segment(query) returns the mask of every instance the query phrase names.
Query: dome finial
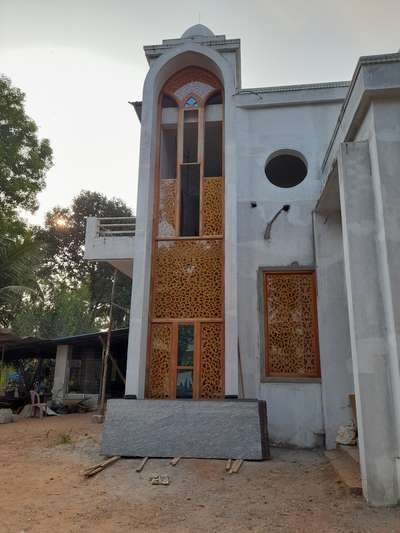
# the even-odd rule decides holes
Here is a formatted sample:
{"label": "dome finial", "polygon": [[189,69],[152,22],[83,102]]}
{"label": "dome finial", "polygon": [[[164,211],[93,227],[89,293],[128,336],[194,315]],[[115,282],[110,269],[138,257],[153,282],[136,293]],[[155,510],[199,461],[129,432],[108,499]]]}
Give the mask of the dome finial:
{"label": "dome finial", "polygon": [[214,33],[207,27],[205,25],[201,24],[197,24],[190,27],[183,33],[182,38],[183,39],[192,39],[200,37],[203,38],[211,38],[215,37]]}

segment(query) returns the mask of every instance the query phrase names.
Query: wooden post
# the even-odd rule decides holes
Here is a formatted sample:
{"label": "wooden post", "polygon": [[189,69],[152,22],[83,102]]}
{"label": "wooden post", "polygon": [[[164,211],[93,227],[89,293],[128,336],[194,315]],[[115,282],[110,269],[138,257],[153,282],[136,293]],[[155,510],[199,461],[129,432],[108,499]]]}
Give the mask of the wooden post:
{"label": "wooden post", "polygon": [[114,298],[116,281],[117,277],[117,271],[114,269],[110,302],[109,321],[108,329],[107,334],[106,345],[103,351],[103,355],[102,376],[100,392],[99,411],[98,415],[104,416],[105,412],[106,402],[106,388],[107,384],[108,362],[110,351],[110,346],[112,330],[112,324],[113,302]]}

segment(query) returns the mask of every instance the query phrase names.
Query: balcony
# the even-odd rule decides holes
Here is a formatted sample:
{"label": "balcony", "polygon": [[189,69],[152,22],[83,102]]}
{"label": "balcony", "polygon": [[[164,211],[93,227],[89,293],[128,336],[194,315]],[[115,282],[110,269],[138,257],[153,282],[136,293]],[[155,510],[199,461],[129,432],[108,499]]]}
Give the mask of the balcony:
{"label": "balcony", "polygon": [[132,278],[134,252],[135,232],[136,225],[134,217],[110,217],[106,218],[88,217],[86,227],[85,246],[84,259],[91,261],[104,261],[109,263],[128,276]]}

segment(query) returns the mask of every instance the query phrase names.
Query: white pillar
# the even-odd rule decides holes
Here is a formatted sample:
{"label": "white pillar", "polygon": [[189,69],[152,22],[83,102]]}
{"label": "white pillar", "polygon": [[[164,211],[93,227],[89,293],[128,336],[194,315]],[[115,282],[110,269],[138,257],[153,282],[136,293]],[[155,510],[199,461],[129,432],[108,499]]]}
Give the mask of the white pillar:
{"label": "white pillar", "polygon": [[72,353],[72,346],[68,345],[58,345],[57,347],[53,386],[52,391],[52,400],[56,402],[63,402],[68,389],[68,385],[70,370],[70,364]]}
{"label": "white pillar", "polygon": [[314,228],[318,291],[318,323],[320,347],[321,382],[325,430],[325,444],[327,449],[336,449],[336,438],[339,427],[348,423],[353,419],[348,395],[354,392],[347,300],[344,276],[342,230],[340,212],[325,212],[314,213]]}
{"label": "white pillar", "polygon": [[383,286],[382,267],[379,242],[379,236],[382,230],[381,221],[377,207],[380,201],[376,196],[371,169],[369,142],[342,143],[340,150],[338,162],[346,285],[348,305],[352,356],[359,437],[360,462],[364,496],[371,504],[378,505],[394,504],[398,502],[398,491],[396,469],[397,443],[396,418],[391,376],[392,368],[388,332],[388,324],[385,312],[385,291]]}

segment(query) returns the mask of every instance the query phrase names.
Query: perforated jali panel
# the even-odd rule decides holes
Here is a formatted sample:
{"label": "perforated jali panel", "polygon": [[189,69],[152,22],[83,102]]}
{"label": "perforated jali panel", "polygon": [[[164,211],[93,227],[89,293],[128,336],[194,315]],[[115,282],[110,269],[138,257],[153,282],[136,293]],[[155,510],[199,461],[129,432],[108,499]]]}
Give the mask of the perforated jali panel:
{"label": "perforated jali panel", "polygon": [[157,256],[155,262],[155,278],[153,291],[154,303],[153,313],[156,318],[222,318],[223,286],[223,240],[178,240],[176,241],[158,241],[157,246]]}
{"label": "perforated jali panel", "polygon": [[205,323],[201,325],[201,350],[200,373],[200,399],[215,399],[223,397],[224,392],[223,381],[223,328],[221,323]]}
{"label": "perforated jali panel", "polygon": [[171,359],[170,359],[172,335],[172,326],[169,324],[153,324],[151,328],[151,345],[152,347],[150,357],[150,370],[148,387],[149,389],[149,397],[156,399],[170,398],[170,377]]}
{"label": "perforated jali panel", "polygon": [[175,217],[176,213],[175,209],[176,205],[176,179],[161,179],[160,182],[159,216],[158,236],[169,236],[175,236]]}
{"label": "perforated jali panel", "polygon": [[268,376],[319,377],[320,373],[315,305],[315,290],[313,273],[264,273],[265,291],[265,329],[266,367]]}
{"label": "perforated jali panel", "polygon": [[223,235],[224,209],[224,181],[222,177],[214,177],[212,178],[203,178],[203,188],[202,221],[203,235]]}

